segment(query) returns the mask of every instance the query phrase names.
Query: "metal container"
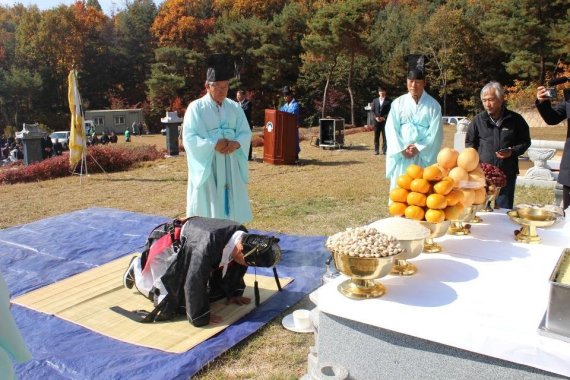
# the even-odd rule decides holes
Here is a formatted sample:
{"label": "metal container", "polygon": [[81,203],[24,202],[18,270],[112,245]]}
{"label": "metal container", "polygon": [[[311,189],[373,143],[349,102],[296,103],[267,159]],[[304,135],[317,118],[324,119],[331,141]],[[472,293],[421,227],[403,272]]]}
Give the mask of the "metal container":
{"label": "metal container", "polygon": [[[570,261],[570,249],[566,247],[563,251],[550,277],[550,298],[548,307],[546,313],[545,327],[547,331],[551,332],[570,338],[570,285],[560,283],[561,268],[565,260]],[[566,270],[570,270],[569,266]]]}

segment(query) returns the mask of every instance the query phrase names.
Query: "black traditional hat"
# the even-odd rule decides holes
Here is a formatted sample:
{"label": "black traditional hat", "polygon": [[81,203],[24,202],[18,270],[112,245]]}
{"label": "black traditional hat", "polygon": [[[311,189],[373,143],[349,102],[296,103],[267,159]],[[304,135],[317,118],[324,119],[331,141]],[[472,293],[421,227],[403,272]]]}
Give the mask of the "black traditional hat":
{"label": "black traditional hat", "polygon": [[291,95],[291,91],[289,87],[288,86],[284,86],[282,92],[284,96],[289,95]]}
{"label": "black traditional hat", "polygon": [[247,265],[257,267],[271,267],[276,265],[280,261],[281,255],[281,251],[278,244],[279,240],[277,237],[255,234],[248,234],[243,234],[242,241],[244,258]]}
{"label": "black traditional hat", "polygon": [[224,53],[220,53],[211,55],[207,60],[207,76],[206,80],[209,82],[226,81],[233,77],[235,73],[234,70],[234,63],[233,58],[228,54]]}
{"label": "black traditional hat", "polygon": [[414,80],[412,79],[425,80],[425,66],[428,62],[428,58],[426,55],[414,54],[410,54],[405,57],[405,62],[406,60],[408,66],[407,79]]}

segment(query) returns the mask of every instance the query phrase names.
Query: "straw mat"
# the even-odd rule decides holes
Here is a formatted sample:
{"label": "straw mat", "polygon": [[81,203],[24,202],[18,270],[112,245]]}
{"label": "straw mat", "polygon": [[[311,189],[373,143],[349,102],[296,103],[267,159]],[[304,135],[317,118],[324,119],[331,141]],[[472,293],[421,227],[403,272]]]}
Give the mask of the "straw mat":
{"label": "straw mat", "polygon": [[[182,353],[220,332],[255,308],[253,300],[253,275],[246,274],[245,281],[247,286],[244,296],[252,298],[250,305],[226,305],[224,300],[211,304],[211,311],[223,317],[223,323],[213,324],[198,328],[192,326],[183,315],[173,321],[145,324],[138,322],[134,310],[144,310],[151,311],[153,307],[152,302],[133,289],[123,288],[122,277],[133,255],[128,255],[103,265],[36,290],[12,300],[13,303],[44,313],[56,316],[112,338],[129,343],[175,353]],[[257,275],[260,293],[260,300],[262,303],[278,291],[273,277]],[[286,286],[293,279],[280,277],[281,286]]]}

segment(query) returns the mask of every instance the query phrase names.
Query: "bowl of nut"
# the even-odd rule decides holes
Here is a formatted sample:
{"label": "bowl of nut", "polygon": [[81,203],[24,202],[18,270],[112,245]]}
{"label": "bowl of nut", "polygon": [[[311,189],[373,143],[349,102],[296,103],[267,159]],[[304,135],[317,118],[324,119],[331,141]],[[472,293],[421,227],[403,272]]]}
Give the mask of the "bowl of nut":
{"label": "bowl of nut", "polygon": [[373,222],[369,226],[375,228],[382,233],[386,234],[397,239],[403,251],[395,257],[395,262],[390,274],[394,275],[407,276],[412,275],[417,272],[417,266],[407,261],[418,256],[423,250],[426,239],[430,237],[431,231],[416,220],[398,217],[390,217]]}
{"label": "bowl of nut", "polygon": [[379,232],[374,227],[364,227],[350,228],[329,237],[325,244],[333,256],[337,269],[342,273],[350,278],[337,286],[340,293],[350,298],[359,299],[374,298],[382,296],[386,291],[385,287],[376,280],[389,274],[394,262],[394,256],[404,252],[397,239]]}

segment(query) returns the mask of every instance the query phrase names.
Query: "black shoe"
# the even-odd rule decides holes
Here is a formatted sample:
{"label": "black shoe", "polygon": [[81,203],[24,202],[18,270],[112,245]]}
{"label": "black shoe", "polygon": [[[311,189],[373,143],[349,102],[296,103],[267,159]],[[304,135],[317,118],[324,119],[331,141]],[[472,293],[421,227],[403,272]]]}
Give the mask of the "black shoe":
{"label": "black shoe", "polygon": [[380,152],[376,151],[375,150],[374,155],[379,155],[379,153]]}
{"label": "black shoe", "polygon": [[135,260],[138,259],[138,256],[133,256],[130,261],[128,267],[123,276],[123,283],[124,287],[128,289],[132,289],[135,283],[134,266]]}

